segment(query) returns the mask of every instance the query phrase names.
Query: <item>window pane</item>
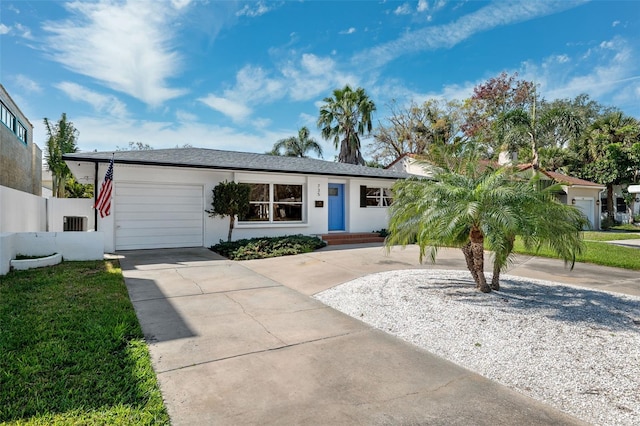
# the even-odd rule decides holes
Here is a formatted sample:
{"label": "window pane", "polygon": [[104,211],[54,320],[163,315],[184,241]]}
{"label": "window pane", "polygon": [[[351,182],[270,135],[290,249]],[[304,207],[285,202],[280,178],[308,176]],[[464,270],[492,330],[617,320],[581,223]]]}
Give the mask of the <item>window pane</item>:
{"label": "window pane", "polygon": [[269,221],[269,203],[251,203],[249,213],[244,217],[239,220],[246,221]]}
{"label": "window pane", "polygon": [[250,201],[255,202],[262,202],[260,201],[269,202],[269,184],[250,184],[251,190]]}
{"label": "window pane", "polygon": [[274,184],[274,202],[302,202],[302,185],[284,185]]}
{"label": "window pane", "polygon": [[297,203],[295,204],[274,204],[274,214],[273,212],[274,221],[302,221],[302,204]]}
{"label": "window pane", "polygon": [[383,191],[383,206],[390,206],[392,203],[392,196],[391,189],[387,188],[384,188]]}
{"label": "window pane", "polygon": [[377,188],[367,187],[367,197],[379,197],[380,195],[380,188]]}

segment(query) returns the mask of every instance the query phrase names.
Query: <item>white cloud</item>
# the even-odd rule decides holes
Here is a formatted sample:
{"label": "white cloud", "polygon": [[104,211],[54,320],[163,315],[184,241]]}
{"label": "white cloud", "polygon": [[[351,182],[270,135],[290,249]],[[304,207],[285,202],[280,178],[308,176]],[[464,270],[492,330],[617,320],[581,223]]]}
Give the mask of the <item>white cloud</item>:
{"label": "white cloud", "polygon": [[[271,103],[286,98],[296,101],[305,101],[326,93],[335,88],[350,84],[356,86],[359,80],[354,74],[341,72],[338,68],[335,60],[329,57],[321,57],[313,54],[305,53],[298,58],[286,62],[277,70],[269,72],[260,67],[248,65],[242,68],[236,75],[236,81],[234,86],[225,90],[220,94],[211,94],[199,100],[208,106],[230,117],[236,122],[243,122],[253,113],[253,106]],[[252,119],[252,125],[257,122]]]}
{"label": "white cloud", "polygon": [[[46,22],[43,29],[51,34],[47,39],[51,58],[72,71],[91,77],[110,88],[125,93],[153,106],[157,106],[165,101],[183,95],[185,90],[168,87],[166,80],[176,75],[180,68],[181,58],[173,44],[172,24],[176,17],[177,10],[170,3],[142,1],[113,2],[109,1],[91,2],[76,1],[64,5],[74,16],[64,21]],[[180,2],[184,7],[187,2]]]}
{"label": "white cloud", "polygon": [[[528,2],[520,1],[507,3],[503,2],[492,3],[449,24],[433,27],[428,27],[415,31],[405,33],[396,40],[373,47],[355,55],[353,59],[355,63],[373,66],[381,66],[405,54],[428,50],[452,47],[475,34],[498,27],[524,21],[559,12],[575,6],[584,2],[583,0],[573,0],[571,1],[541,2]],[[444,3],[438,3],[436,7],[443,7]]]}
{"label": "white cloud", "polygon": [[262,15],[274,9],[273,4],[268,5],[262,0],[259,1],[251,5],[247,4],[240,10],[236,12],[236,16],[240,16],[257,17]]}
{"label": "white cloud", "polygon": [[173,7],[179,10],[189,6],[192,2],[192,0],[171,0],[171,3]]}
{"label": "white cloud", "polygon": [[0,24],[0,35],[8,34],[10,32],[11,28],[1,23]]}
{"label": "white cloud", "polygon": [[219,97],[211,94],[203,98],[199,98],[198,100],[213,109],[220,112],[229,117],[236,122],[242,122],[253,112],[246,104],[224,97]]}
{"label": "white cloud", "polygon": [[123,103],[114,96],[101,94],[73,82],[63,82],[55,85],[55,87],[64,92],[72,100],[86,103],[92,106],[96,112],[103,113],[115,117],[126,117],[128,114],[125,104]]}
{"label": "white cloud", "polygon": [[353,27],[351,27],[346,30],[340,31],[339,34],[343,35],[347,35],[352,34],[356,32],[356,29]]}
{"label": "white cloud", "polygon": [[178,122],[194,122],[198,119],[197,115],[191,113],[183,110],[177,110],[175,115]]}
{"label": "white cloud", "polygon": [[616,27],[616,26],[620,25],[621,22],[618,20],[612,22],[612,27]]}
{"label": "white cloud", "polygon": [[36,82],[22,74],[19,74],[14,77],[16,85],[26,92],[31,93],[38,93],[42,92],[41,86]]}
{"label": "white cloud", "polygon": [[253,133],[227,126],[222,126],[199,122],[190,122],[178,123],[171,121],[153,121],[118,119],[108,117],[88,116],[76,116],[73,120],[74,126],[82,132],[78,142],[81,151],[115,151],[117,146],[127,146],[129,141],[137,141],[148,144],[155,149],[168,148],[190,144],[196,147],[238,151],[263,153],[271,149],[274,141],[290,136],[295,133],[280,131],[276,132],[260,131]]}
{"label": "white cloud", "polygon": [[540,64],[525,63],[521,77],[539,83],[544,96],[550,99],[572,97],[582,93],[587,93],[593,98],[606,100],[625,90],[629,83],[639,79],[640,68],[637,64],[636,54],[626,40],[618,37],[601,43],[598,47],[590,49],[588,55],[577,54],[576,60],[566,61],[558,61],[556,55],[548,58]]}
{"label": "white cloud", "polygon": [[429,5],[427,1],[425,0],[419,0],[417,8],[418,13],[419,12],[423,12],[428,10],[429,9]]}
{"label": "white cloud", "polygon": [[396,15],[407,15],[412,13],[412,11],[411,7],[408,3],[404,3],[398,7],[392,12]]}

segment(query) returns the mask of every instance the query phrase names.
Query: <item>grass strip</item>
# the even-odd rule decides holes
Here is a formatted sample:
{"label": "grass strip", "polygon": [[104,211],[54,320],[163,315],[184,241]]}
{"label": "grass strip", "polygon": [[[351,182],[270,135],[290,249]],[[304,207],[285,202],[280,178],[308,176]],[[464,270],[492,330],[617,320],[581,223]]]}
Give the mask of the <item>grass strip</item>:
{"label": "grass strip", "polygon": [[[633,270],[640,270],[640,249],[636,248],[620,246],[604,242],[594,241],[584,241],[585,249],[575,260],[578,262],[590,263],[605,266],[615,267]],[[520,239],[516,239],[513,252],[517,253],[550,258],[559,258],[554,252],[546,247],[542,247],[538,250],[526,250]]]}
{"label": "grass strip", "polygon": [[588,231],[584,231],[583,237],[585,241],[612,241],[619,240],[636,239],[640,239],[640,233],[620,232],[606,232]]}
{"label": "grass strip", "polygon": [[142,333],[130,300],[117,262],[105,261],[65,262],[52,267],[12,272],[0,279],[0,397],[0,423],[27,425],[55,424],[92,424],[139,425],[170,424]]}

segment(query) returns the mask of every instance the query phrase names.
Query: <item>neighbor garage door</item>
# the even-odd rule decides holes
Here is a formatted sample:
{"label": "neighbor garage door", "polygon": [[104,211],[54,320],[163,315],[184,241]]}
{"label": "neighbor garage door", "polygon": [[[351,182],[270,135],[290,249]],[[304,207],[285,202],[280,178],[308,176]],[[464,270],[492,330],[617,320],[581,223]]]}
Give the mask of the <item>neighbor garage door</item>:
{"label": "neighbor garage door", "polygon": [[116,250],[181,247],[197,247],[203,245],[203,219],[204,215],[203,196],[203,186],[193,185],[150,184],[119,183],[115,184],[115,244]]}

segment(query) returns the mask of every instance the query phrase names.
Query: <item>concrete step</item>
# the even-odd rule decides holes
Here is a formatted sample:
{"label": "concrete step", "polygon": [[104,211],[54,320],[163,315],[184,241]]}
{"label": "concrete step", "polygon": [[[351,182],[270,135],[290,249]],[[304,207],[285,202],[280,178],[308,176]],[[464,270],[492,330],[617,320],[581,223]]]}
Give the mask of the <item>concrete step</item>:
{"label": "concrete step", "polygon": [[333,233],[331,234],[324,234],[320,237],[329,245],[358,244],[384,242],[384,237],[380,237],[378,233]]}

